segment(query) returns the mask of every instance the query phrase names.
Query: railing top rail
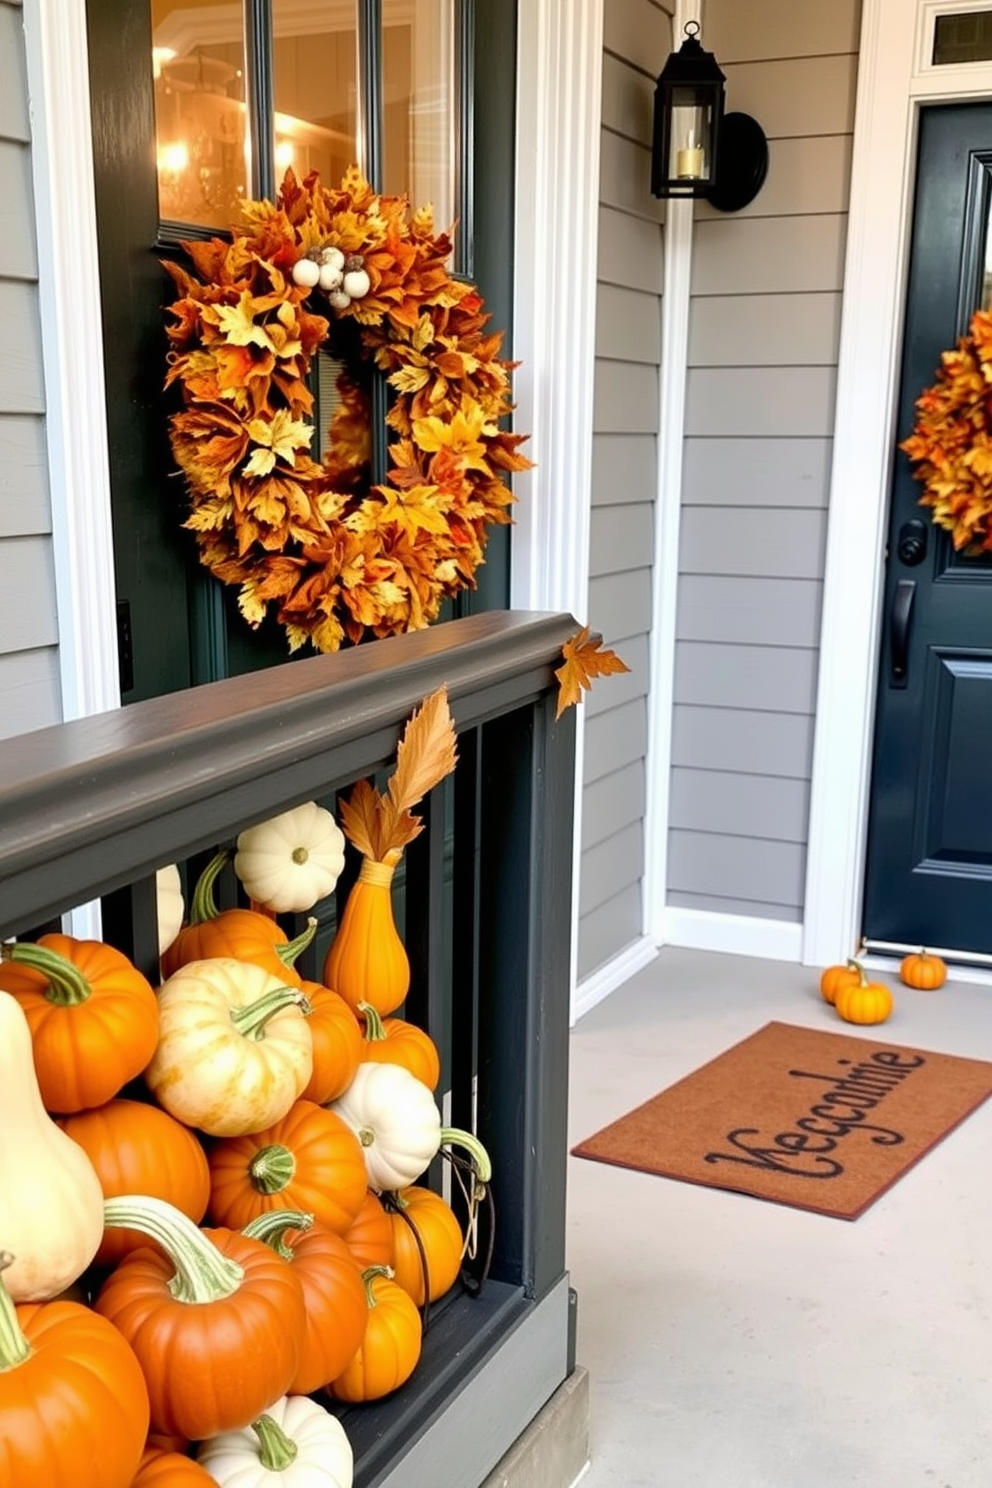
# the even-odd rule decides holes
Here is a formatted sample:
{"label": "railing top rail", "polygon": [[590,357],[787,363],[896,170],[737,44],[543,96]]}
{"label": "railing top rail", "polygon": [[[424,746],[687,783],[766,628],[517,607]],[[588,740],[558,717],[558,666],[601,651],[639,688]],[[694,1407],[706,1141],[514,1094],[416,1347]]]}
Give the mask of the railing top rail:
{"label": "railing top rail", "polygon": [[481,614],[369,645],[185,691],[0,742],[0,934],[10,932],[140,877],[162,864],[235,834],[242,827],[368,772],[391,759],[401,726],[423,697],[446,684],[456,724],[461,730],[522,705],[549,689],[562,646],[577,626],[571,615],[500,611]]}

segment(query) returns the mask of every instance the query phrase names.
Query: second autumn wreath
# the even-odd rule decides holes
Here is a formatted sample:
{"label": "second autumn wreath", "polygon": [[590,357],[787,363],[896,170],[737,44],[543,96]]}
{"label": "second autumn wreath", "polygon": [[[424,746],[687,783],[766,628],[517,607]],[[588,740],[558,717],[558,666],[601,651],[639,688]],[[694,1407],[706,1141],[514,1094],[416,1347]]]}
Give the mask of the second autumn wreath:
{"label": "second autumn wreath", "polygon": [[[170,308],[168,385],[179,383],[184,406],[171,416],[171,447],[186,478],[191,508],[185,525],[196,533],[201,561],[225,584],[237,585],[240,611],[253,627],[272,609],[294,651],[307,642],[320,651],[423,627],[436,618],[443,600],[474,584],[490,524],[508,522],[512,496],[502,477],[531,464],[518,450],[525,437],[499,428],[510,408],[509,363],[499,357],[502,334],[486,332],[487,314],[477,289],[449,273],[450,237],[435,230],[430,208],[411,212],[406,199],[378,195],[353,167],[335,191],[313,174],[301,182],[289,171],[276,201],[246,201],[232,239],[183,243],[195,272],[166,263],[179,294]],[[342,363],[324,458],[318,463],[312,452],[314,399],[308,380],[313,356],[323,347]],[[391,394],[386,421],[393,432],[386,480],[374,486],[370,474],[371,368],[384,372]]]}

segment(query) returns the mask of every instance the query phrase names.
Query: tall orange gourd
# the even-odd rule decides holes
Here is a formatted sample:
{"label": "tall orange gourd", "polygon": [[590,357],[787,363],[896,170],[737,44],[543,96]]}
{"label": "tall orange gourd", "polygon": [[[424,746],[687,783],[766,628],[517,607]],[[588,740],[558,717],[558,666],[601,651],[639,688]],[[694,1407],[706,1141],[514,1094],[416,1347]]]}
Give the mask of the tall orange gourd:
{"label": "tall orange gourd", "polygon": [[357,880],[350,891],[340,924],[324,963],[323,982],[332,988],[356,1011],[361,1003],[370,1004],[383,1017],[400,1006],[406,997],[410,981],[410,966],[405,948],[396,928],[392,905],[391,882],[403,852],[395,848],[387,852],[382,862],[365,857]]}
{"label": "tall orange gourd", "polygon": [[383,1017],[398,1008],[408,992],[410,965],[393,916],[391,882],[405,846],[423,830],[423,823],[410,809],[454,769],[456,761],[456,739],[445,687],[430,695],[411,717],[398,744],[396,766],[384,795],[366,780],[359,780],[340,809],[343,832],[365,858],[358,878],[352,888],[323,969],[323,982],[337,992],[357,1012],[360,1002],[371,1006]]}

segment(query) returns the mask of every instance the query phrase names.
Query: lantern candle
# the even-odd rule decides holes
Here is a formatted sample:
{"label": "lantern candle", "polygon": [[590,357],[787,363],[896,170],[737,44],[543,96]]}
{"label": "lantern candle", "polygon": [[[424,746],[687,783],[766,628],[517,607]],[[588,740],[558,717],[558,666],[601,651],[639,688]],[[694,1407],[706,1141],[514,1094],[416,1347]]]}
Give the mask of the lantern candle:
{"label": "lantern candle", "polygon": [[688,130],[685,147],[677,151],[676,158],[676,176],[680,179],[700,179],[703,174],[703,148],[694,144],[694,130]]}

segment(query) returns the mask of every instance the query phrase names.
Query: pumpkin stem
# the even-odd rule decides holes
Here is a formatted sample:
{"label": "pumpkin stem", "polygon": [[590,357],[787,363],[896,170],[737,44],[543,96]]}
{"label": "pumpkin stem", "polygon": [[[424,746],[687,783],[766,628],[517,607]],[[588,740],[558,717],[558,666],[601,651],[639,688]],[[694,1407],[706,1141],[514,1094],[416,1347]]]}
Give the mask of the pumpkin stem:
{"label": "pumpkin stem", "polygon": [[442,1128],[440,1134],[440,1145],[456,1145],[467,1151],[472,1159],[477,1178],[483,1184],[488,1183],[492,1176],[492,1167],[491,1160],[485,1148],[474,1134],[455,1128]]}
{"label": "pumpkin stem", "polygon": [[301,845],[293,849],[291,856],[294,863],[301,866],[305,864],[309,858],[309,851],[305,846]]}
{"label": "pumpkin stem", "polygon": [[280,1473],[289,1467],[298,1455],[298,1447],[271,1416],[263,1415],[251,1423],[251,1427],[259,1439],[259,1461],[262,1467],[269,1472]]}
{"label": "pumpkin stem", "polygon": [[0,1255],[0,1373],[16,1368],[30,1357],[32,1350],[18,1323],[15,1306],[2,1279],[2,1271],[13,1265],[14,1257],[10,1252],[2,1251]]}
{"label": "pumpkin stem", "polygon": [[291,1150],[282,1144],[274,1143],[261,1148],[251,1160],[248,1171],[251,1182],[258,1192],[269,1195],[280,1192],[289,1184],[296,1172],[296,1159]]}
{"label": "pumpkin stem", "polygon": [[81,1004],[89,999],[92,990],[89,982],[80,970],[72,961],[47,947],[27,942],[0,944],[0,962],[7,961],[24,966],[39,973],[48,979],[48,985],[44,993],[46,1000],[56,1006],[67,1007]]}
{"label": "pumpkin stem", "polygon": [[301,953],[313,942],[316,934],[318,923],[317,919],[311,915],[307,922],[306,928],[293,939],[281,945],[275,947],[276,953],[284,965],[293,966]]}
{"label": "pumpkin stem", "polygon": [[311,1229],[314,1222],[314,1214],[291,1210],[274,1210],[258,1216],[242,1229],[242,1234],[249,1238],[258,1239],[267,1244],[284,1260],[291,1263],[294,1259],[294,1252],[282,1237],[287,1230],[294,1229],[304,1231]]}
{"label": "pumpkin stem", "polygon": [[356,1009],[362,1016],[365,1022],[365,1041],[370,1042],[385,1041],[386,1035],[381,1018],[377,1009],[369,1003],[363,1001],[356,1004]]}
{"label": "pumpkin stem", "polygon": [[192,925],[204,923],[218,917],[219,912],[214,893],[214,886],[218,877],[232,857],[229,850],[220,850],[208,863],[202,872],[196,884],[190,906],[189,923]]}
{"label": "pumpkin stem", "polygon": [[358,881],[367,884],[388,889],[394,876],[396,864],[388,861],[379,861],[365,857],[360,868]]}
{"label": "pumpkin stem", "polygon": [[247,1038],[258,1040],[265,1038],[265,1024],[275,1013],[289,1006],[296,1006],[306,1015],[312,1011],[310,1003],[298,989],[284,986],[271,989],[253,1002],[244,1007],[231,1010],[230,1017],[237,1031]]}
{"label": "pumpkin stem", "polygon": [[168,1287],[175,1300],[185,1303],[204,1303],[220,1300],[235,1293],[244,1279],[243,1267],[223,1255],[191,1219],[166,1201],[145,1195],[127,1195],[106,1199],[104,1203],[104,1222],[106,1227],[122,1227],[134,1229],[158,1241],[176,1268]]}
{"label": "pumpkin stem", "polygon": [[373,1283],[377,1277],[382,1276],[392,1279],[395,1273],[391,1266],[375,1265],[367,1268],[362,1272],[362,1279],[365,1289],[367,1304],[370,1309],[378,1305],[374,1294]]}

